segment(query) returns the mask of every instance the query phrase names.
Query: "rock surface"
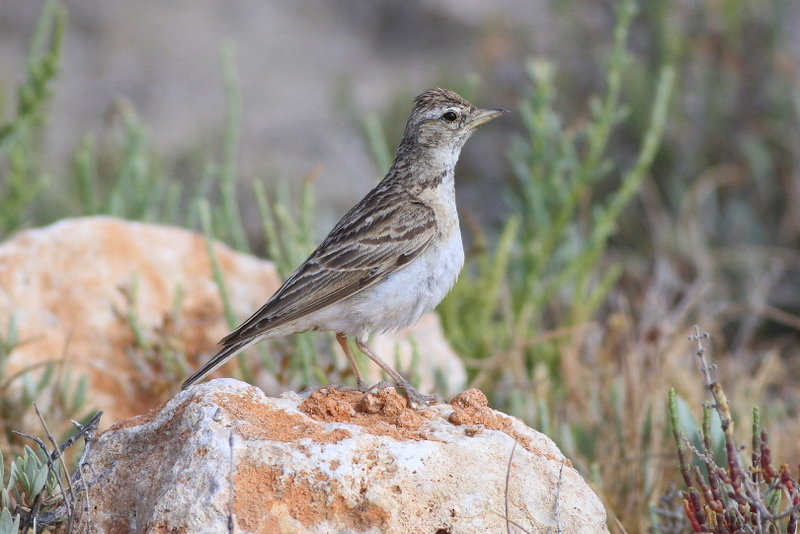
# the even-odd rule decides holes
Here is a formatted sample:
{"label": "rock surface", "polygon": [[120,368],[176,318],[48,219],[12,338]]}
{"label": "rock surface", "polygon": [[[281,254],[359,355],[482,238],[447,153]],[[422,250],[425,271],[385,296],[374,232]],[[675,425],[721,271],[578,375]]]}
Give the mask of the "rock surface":
{"label": "rock surface", "polygon": [[[166,369],[165,354],[185,355],[187,362],[172,365],[195,367],[214,352],[217,341],[228,332],[222,302],[213,277],[204,236],[182,229],[120,220],[103,216],[64,220],[44,228],[21,232],[0,245],[0,335],[6,335],[12,317],[20,343],[12,350],[5,370],[8,377],[44,362],[69,362],[73,375],[88,375],[90,408],[105,410],[104,425],[147,411],[176,392],[188,369]],[[280,284],[273,263],[234,251],[218,242],[214,247],[235,315],[243,320],[264,303]],[[374,348],[394,354],[395,346],[403,361],[410,362],[414,337],[428,367],[421,366],[422,391],[434,391],[432,367],[441,367],[450,381],[451,393],[463,388],[465,369],[442,336],[436,317],[428,317],[415,328],[386,337],[376,336]],[[225,376],[235,370],[231,367],[221,369],[217,376]],[[377,383],[378,376],[373,364],[367,368]],[[286,386],[274,385],[271,393],[276,394]],[[258,383],[275,384],[267,376]],[[343,354],[338,360],[346,368]]]}
{"label": "rock surface", "polygon": [[87,495],[80,491],[75,510],[84,510],[78,520],[79,532],[228,532],[228,517],[232,517],[236,533],[424,533],[453,534],[507,532],[507,519],[515,523],[514,531],[555,532],[559,524],[564,533],[607,533],[605,512],[598,498],[549,438],[525,426],[523,422],[487,408],[483,393],[472,389],[457,396],[451,405],[436,405],[419,412],[407,408],[405,399],[390,389],[366,396],[335,390],[318,390],[303,401],[296,393],[270,399],[256,388],[231,379],[219,379],[190,388],[153,412],[117,423],[93,442],[84,471],[90,484]]}

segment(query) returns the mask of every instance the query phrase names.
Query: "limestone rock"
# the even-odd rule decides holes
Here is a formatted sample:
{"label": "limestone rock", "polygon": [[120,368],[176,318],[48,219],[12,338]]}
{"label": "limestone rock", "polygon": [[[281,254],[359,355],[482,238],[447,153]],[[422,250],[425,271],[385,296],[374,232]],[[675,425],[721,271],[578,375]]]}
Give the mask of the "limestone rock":
{"label": "limestone rock", "polygon": [[457,396],[451,405],[436,405],[418,412],[407,407],[405,399],[390,389],[366,396],[334,390],[318,390],[304,400],[294,393],[269,399],[259,389],[231,379],[219,379],[190,388],[151,413],[119,422],[94,441],[83,470],[89,482],[88,494],[78,490],[78,532],[110,533],[115,532],[228,532],[228,517],[232,517],[236,533],[445,533],[454,534],[507,532],[507,519],[530,532],[555,532],[558,523],[564,533],[607,533],[605,512],[598,498],[549,438],[525,426],[521,421],[487,408],[485,395],[474,389]]}
{"label": "limestone rock", "polygon": [[[189,367],[196,367],[215,351],[217,341],[228,332],[221,299],[212,272],[204,236],[183,229],[119,220],[107,216],[64,220],[42,229],[22,231],[0,245],[0,335],[6,334],[12,317],[20,342],[11,353],[5,370],[8,377],[44,362],[69,362],[73,375],[86,375],[89,379],[89,408],[105,410],[104,424],[147,411],[176,392]],[[214,248],[235,315],[242,320],[262,305],[280,284],[273,264],[216,243]],[[462,389],[465,378],[463,366],[444,340],[435,317],[428,317],[416,328],[375,340],[391,362],[395,347],[407,363],[412,354],[410,338],[415,338],[427,364],[437,361],[450,381],[451,392]],[[164,353],[186,355],[187,362],[176,362],[181,369],[164,372]],[[421,365],[422,391],[434,392],[433,373]],[[234,370],[230,367],[219,370],[217,376],[225,376]],[[278,383],[270,390],[276,394],[286,388]],[[136,326],[147,347],[137,342]],[[258,381],[268,386],[269,378]]]}

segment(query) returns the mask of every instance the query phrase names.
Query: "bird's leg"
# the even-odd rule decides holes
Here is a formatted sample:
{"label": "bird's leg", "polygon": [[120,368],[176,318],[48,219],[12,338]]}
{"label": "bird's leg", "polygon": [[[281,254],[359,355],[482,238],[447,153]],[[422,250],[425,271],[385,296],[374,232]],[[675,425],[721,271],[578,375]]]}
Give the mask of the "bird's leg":
{"label": "bird's leg", "polygon": [[336,333],[336,337],[337,341],[344,351],[347,358],[357,377],[358,388],[360,391],[364,391],[368,390],[368,386],[360,370],[349,345],[347,341],[347,337],[341,333]]}
{"label": "bird's leg", "polygon": [[440,402],[441,398],[436,395],[425,395],[421,393],[415,388],[401,375],[379,357],[369,347],[366,342],[366,336],[360,336],[356,338],[356,344],[359,349],[387,373],[397,386],[403,389],[406,393],[407,398],[413,403],[418,405],[427,406],[433,402]]}

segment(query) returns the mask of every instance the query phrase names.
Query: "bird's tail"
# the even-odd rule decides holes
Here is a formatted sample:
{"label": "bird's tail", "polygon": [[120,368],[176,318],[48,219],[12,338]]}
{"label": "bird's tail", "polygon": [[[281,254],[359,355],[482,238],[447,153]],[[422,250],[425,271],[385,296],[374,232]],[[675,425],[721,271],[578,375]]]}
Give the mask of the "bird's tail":
{"label": "bird's tail", "polygon": [[207,377],[207,376],[234,356],[249,346],[261,340],[260,336],[243,340],[225,346],[197,371],[188,378],[181,386],[181,390],[184,390],[195,383],[200,381]]}

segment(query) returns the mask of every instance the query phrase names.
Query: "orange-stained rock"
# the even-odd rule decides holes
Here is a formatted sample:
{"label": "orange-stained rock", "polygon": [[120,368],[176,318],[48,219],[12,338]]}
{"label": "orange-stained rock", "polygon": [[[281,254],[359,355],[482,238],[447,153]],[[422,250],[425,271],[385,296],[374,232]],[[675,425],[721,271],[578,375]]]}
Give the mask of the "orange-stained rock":
{"label": "orange-stained rock", "polygon": [[[72,373],[88,376],[90,381],[89,405],[106,412],[106,425],[118,419],[145,412],[167,398],[173,391],[163,389],[153,392],[148,375],[152,370],[137,355],[130,317],[135,317],[148,342],[157,339],[160,330],[171,328],[178,334],[170,340],[179,344],[178,351],[194,356],[211,350],[218,339],[226,333],[219,294],[213,280],[204,237],[182,229],[125,221],[107,217],[92,217],[61,221],[45,228],[22,231],[0,246],[0,324],[5,326],[12,314],[22,343],[12,351],[8,369],[12,373],[41,362],[63,361],[70,362]],[[254,304],[253,293],[267,295],[279,285],[275,271],[271,264],[235,252],[219,243],[215,248],[236,313],[243,316]],[[170,318],[179,290],[181,294],[178,325]]]}
{"label": "orange-stained rock", "polygon": [[[605,512],[600,501],[550,439],[514,418],[487,408],[482,393],[472,390],[458,399],[458,406],[436,405],[418,412],[407,407],[406,399],[389,389],[371,395],[376,399],[365,403],[361,394],[330,389],[319,390],[304,399],[293,393],[270,399],[258,389],[233,379],[221,379],[192,387],[149,414],[120,422],[99,436],[92,445],[84,467],[89,493],[79,489],[77,532],[109,533],[124,532],[226,532],[230,516],[236,533],[444,533],[459,534],[507,532],[507,518],[515,523],[514,532],[555,532],[559,525],[565,534],[607,533]],[[460,409],[459,424],[451,423],[453,411]]]}
{"label": "orange-stained rock", "polygon": [[[221,298],[213,278],[204,236],[183,229],[100,217],[63,220],[48,227],[20,232],[0,245],[0,335],[5,335],[12,316],[21,343],[11,352],[5,377],[42,362],[69,362],[73,375],[87,375],[90,381],[89,408],[105,410],[104,427],[119,419],[143,413],[176,392],[184,376],[183,371],[162,372],[164,353],[186,354],[185,372],[211,356],[218,340],[230,331],[225,323]],[[464,387],[464,367],[444,340],[436,316],[428,316],[416,327],[394,335],[376,336],[374,344],[392,362],[396,343],[403,362],[411,361],[411,336],[425,356],[420,370],[423,392],[434,392],[434,372],[426,366],[435,361],[449,381],[449,393]],[[236,318],[244,319],[264,303],[280,284],[273,264],[215,243],[214,248]],[[149,362],[134,338],[133,316],[151,353],[157,355]],[[269,377],[259,376],[259,383],[274,395],[280,392],[282,387]],[[234,370],[230,365],[219,370],[215,376],[229,376]],[[369,376],[378,376],[374,365],[364,366]]]}

